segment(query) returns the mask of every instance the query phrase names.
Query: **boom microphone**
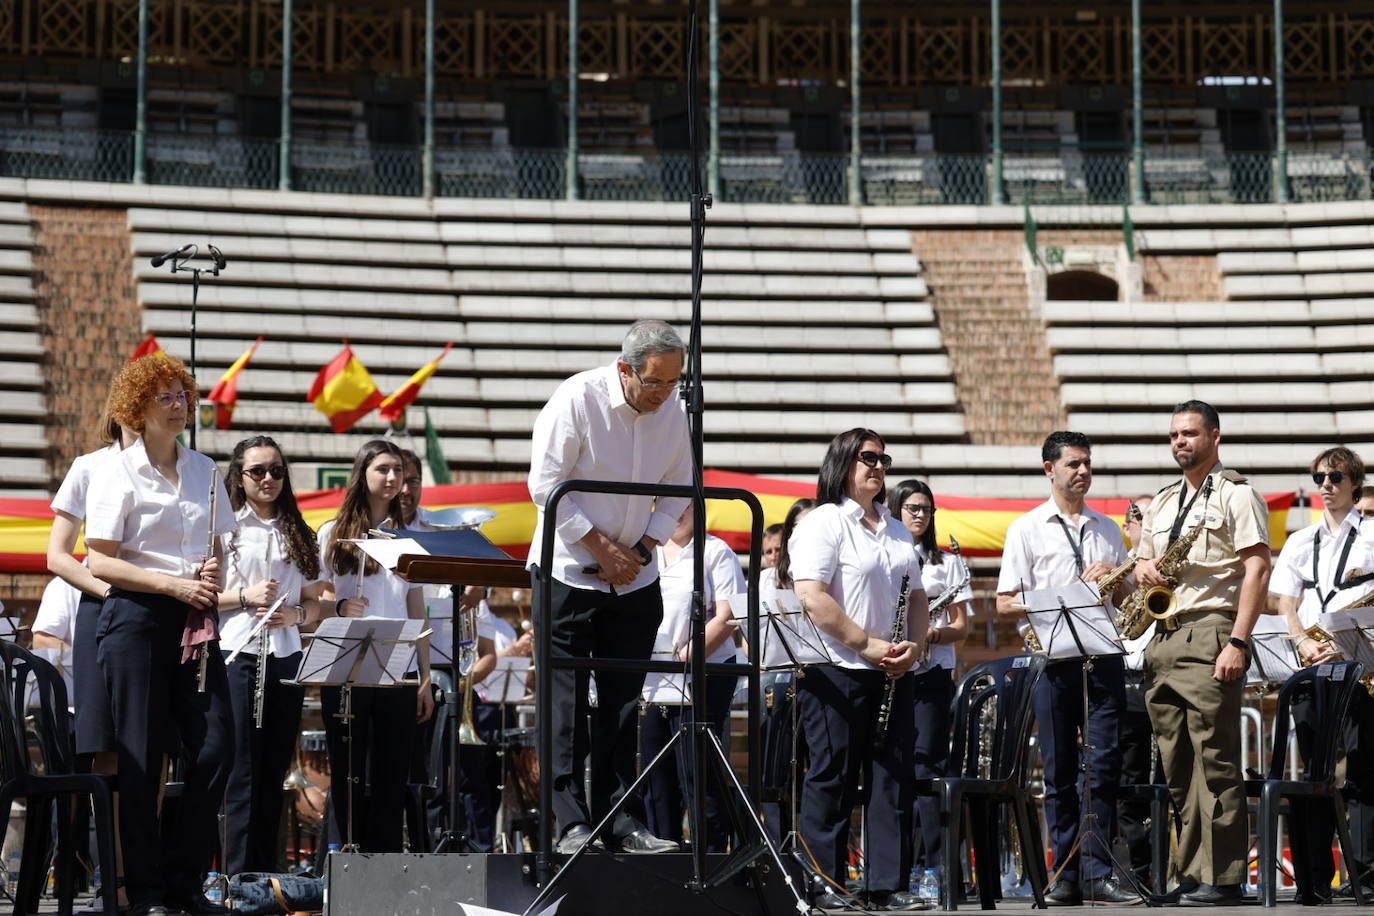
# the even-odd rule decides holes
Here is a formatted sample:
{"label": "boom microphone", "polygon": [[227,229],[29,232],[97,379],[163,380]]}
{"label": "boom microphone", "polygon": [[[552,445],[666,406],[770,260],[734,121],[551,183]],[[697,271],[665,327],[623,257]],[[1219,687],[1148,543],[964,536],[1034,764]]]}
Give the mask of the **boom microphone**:
{"label": "boom microphone", "polygon": [[153,268],[160,268],[166,261],[180,259],[192,253],[197,247],[193,244],[187,244],[177,249],[155,257],[151,259],[150,263]]}

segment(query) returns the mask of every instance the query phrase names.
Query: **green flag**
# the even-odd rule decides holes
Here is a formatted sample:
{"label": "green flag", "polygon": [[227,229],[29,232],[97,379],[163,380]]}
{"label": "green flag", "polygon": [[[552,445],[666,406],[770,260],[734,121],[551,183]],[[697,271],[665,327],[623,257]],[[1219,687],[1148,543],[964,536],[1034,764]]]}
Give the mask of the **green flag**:
{"label": "green flag", "polygon": [[1129,260],[1134,261],[1135,255],[1134,232],[1133,222],[1130,214],[1128,205],[1123,204],[1123,220],[1122,224],[1123,240],[1124,246]]}
{"label": "green flag", "polygon": [[439,438],[426,406],[425,413],[426,462],[428,463],[435,485],[451,483],[451,477],[448,465],[443,453]]}

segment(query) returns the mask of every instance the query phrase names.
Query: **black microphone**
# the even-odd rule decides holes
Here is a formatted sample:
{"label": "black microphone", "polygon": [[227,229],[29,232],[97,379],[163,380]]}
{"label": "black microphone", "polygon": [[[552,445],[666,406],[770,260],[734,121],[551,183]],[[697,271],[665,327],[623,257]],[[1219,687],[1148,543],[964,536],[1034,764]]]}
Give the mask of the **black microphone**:
{"label": "black microphone", "polygon": [[177,249],[155,257],[151,259],[150,263],[153,268],[159,268],[167,261],[181,258],[191,253],[197,247],[193,244],[187,244]]}
{"label": "black microphone", "polygon": [[208,247],[212,259],[215,272],[226,268],[227,262],[220,249],[211,243]]}

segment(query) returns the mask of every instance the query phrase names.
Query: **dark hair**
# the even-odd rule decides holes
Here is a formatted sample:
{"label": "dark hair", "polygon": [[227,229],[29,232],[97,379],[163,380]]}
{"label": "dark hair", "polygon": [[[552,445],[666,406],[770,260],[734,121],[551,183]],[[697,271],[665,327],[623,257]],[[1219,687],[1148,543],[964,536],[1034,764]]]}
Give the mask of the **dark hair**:
{"label": "dark hair", "polygon": [[[818,474],[817,497],[820,502],[838,504],[845,498],[851,467],[866,440],[877,441],[885,450],[885,443],[881,436],[870,429],[854,428],[837,435],[830,443]],[[886,485],[876,495],[876,503],[886,502]]]}
{"label": "dark hair", "polygon": [[[243,471],[243,457],[250,448],[265,447],[276,450],[283,466],[288,469],[282,480],[282,488],[274,504],[281,533],[290,563],[300,570],[307,581],[319,578],[319,561],[317,541],[313,531],[302,517],[293,489],[286,456],[279,445],[270,436],[258,435],[240,441],[234,448],[224,480],[231,505],[236,512],[242,508],[247,500],[242,481]],[[238,547],[238,530],[230,536],[229,553],[236,558]]]}
{"label": "dark hair", "polygon": [[1042,446],[1042,461],[1050,463],[1058,462],[1064,448],[1069,447],[1091,451],[1091,443],[1087,436],[1078,432],[1061,430],[1053,432],[1046,438]]}
{"label": "dark hair", "polygon": [[1324,450],[1311,462],[1310,471],[1315,473],[1321,463],[1326,463],[1334,469],[1342,471],[1350,478],[1354,487],[1353,496],[1355,500],[1361,499],[1365,468],[1364,463],[1358,454],[1346,447],[1338,446]]}
{"label": "dark hair", "polygon": [[783,523],[776,523],[765,528],[762,534],[764,538],[781,534],[783,530]]}
{"label": "dark hair", "polygon": [[[917,479],[906,479],[895,485],[889,494],[887,505],[894,517],[901,518],[902,506],[911,496],[919,493],[928,497],[934,507],[934,495],[927,483]],[[938,549],[934,515],[932,514],[926,530],[921,538],[920,543],[926,555],[926,562],[938,565],[943,562],[943,553]]]}
{"label": "dark hair", "polygon": [[[364,444],[356,455],[341,507],[336,518],[326,558],[326,566],[337,575],[349,575],[357,572],[360,553],[352,543],[345,549],[340,549],[346,540],[364,537],[372,526],[369,508],[366,473],[372,462],[384,453],[404,460],[401,448],[387,439],[374,439]],[[401,525],[402,515],[398,492],[387,508],[393,525]],[[365,574],[372,575],[382,570],[379,564],[369,558],[366,562]]]}
{"label": "dark hair", "polygon": [[1203,423],[1204,428],[1210,431],[1220,430],[1219,415],[1213,406],[1200,400],[1193,399],[1181,402],[1175,405],[1172,412],[1173,415],[1184,413],[1195,413],[1199,415]]}
{"label": "dark hair", "polygon": [[414,451],[407,449],[400,449],[400,453],[403,463],[403,467],[407,465],[412,465],[423,474],[423,464],[420,458]]}
{"label": "dark hair", "polygon": [[816,507],[820,501],[810,498],[802,498],[795,501],[789,509],[781,526],[782,537],[780,554],[776,566],[778,588],[785,589],[792,588],[790,568],[790,556],[788,546],[799,517],[805,512]]}

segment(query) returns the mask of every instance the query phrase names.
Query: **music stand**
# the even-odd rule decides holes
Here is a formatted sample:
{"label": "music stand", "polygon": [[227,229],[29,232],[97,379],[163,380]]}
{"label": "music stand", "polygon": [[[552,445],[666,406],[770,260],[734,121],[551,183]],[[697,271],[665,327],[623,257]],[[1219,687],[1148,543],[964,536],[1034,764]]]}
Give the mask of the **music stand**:
{"label": "music stand", "polygon": [[1268,618],[1275,621],[1276,628],[1267,626],[1261,629],[1266,619],[1263,615],[1250,635],[1251,657],[1246,676],[1247,686],[1253,687],[1260,695],[1282,684],[1296,671],[1300,669],[1301,664],[1296,652],[1296,644],[1282,626],[1282,621],[1275,618]]}
{"label": "music stand", "polygon": [[1121,636],[1116,627],[1107,597],[1101,596],[1093,585],[1079,580],[1065,586],[1022,592],[1025,615],[1049,660],[1081,660],[1081,684],[1084,718],[1080,767],[1084,789],[1083,819],[1075,841],[1063,863],[1057,863],[1056,877],[1076,852],[1082,855],[1087,840],[1096,839],[1104,850],[1114,869],[1125,876],[1144,901],[1150,896],[1139,884],[1134,872],[1118,862],[1112,849],[1113,837],[1102,835],[1093,806],[1092,780],[1087,771],[1089,752],[1095,748],[1089,743],[1088,715],[1089,703],[1088,675],[1096,658],[1125,655]]}
{"label": "music stand", "polygon": [[16,637],[20,628],[20,619],[15,617],[0,615],[0,639],[5,639],[14,640]]}
{"label": "music stand", "polygon": [[341,687],[340,711],[336,715],[346,723],[348,810],[344,852],[358,852],[358,847],[353,841],[356,777],[353,771],[353,716],[351,708],[351,690],[354,686],[387,687],[408,686],[417,683],[403,679],[415,662],[416,642],[429,634],[422,620],[375,617],[352,618],[336,617],[325,619],[313,634],[303,634],[308,642],[294,683]]}
{"label": "music stand", "polygon": [[1322,615],[1321,621],[1346,659],[1361,662],[1366,672],[1374,672],[1374,606],[1335,611]]}

